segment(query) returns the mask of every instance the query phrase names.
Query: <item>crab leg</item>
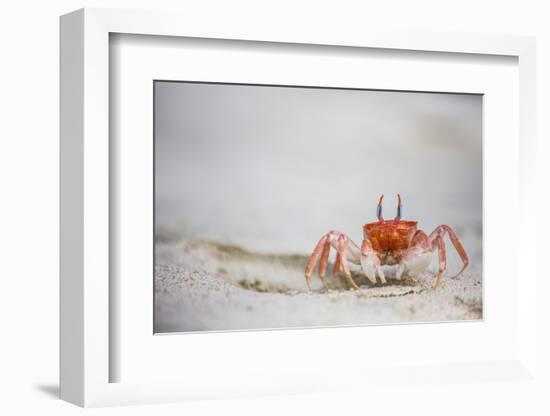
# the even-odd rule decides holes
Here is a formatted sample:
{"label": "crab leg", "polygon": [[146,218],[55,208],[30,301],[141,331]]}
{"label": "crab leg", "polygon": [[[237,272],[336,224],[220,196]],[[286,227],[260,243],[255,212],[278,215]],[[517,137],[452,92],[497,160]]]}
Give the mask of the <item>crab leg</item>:
{"label": "crab leg", "polygon": [[306,266],[305,275],[307,285],[310,291],[311,290],[310,281],[310,277],[319,257],[324,249],[325,244],[328,240],[328,234],[325,234],[319,241],[310,257]]}
{"label": "crab leg", "polygon": [[328,263],[328,259],[330,250],[330,243],[327,238],[327,240],[324,244],[323,249],[321,256],[320,261],[318,272],[319,279],[321,280],[322,284],[326,287],[325,281],[324,278],[325,276]]}
{"label": "crab leg", "polygon": [[435,249],[435,245],[437,244],[439,259],[439,267],[438,272],[434,286],[436,290],[440,282],[441,277],[446,268],[446,251],[444,242],[441,236],[435,238],[433,245],[433,249]]}
{"label": "crab leg", "polygon": [[305,276],[308,287],[311,291],[310,278],[317,263],[320,258],[319,271],[319,278],[326,287],[324,279],[326,272],[331,245],[337,251],[336,260],[332,270],[333,275],[339,279],[338,272],[342,268],[346,278],[352,287],[360,292],[360,288],[355,283],[351,277],[348,261],[356,264],[360,264],[360,248],[342,232],[333,230],[325,234],[318,242],[306,265]]}
{"label": "crab leg", "polygon": [[341,264],[346,278],[352,287],[360,293],[364,294],[354,281],[351,275],[348,263],[346,256],[346,246],[348,242],[348,238],[342,234],[339,238],[338,251],[341,260]]}
{"label": "crab leg", "polygon": [[454,278],[458,277],[466,268],[469,264],[469,260],[466,252],[462,244],[454,231],[447,225],[440,225],[431,233],[429,238],[433,245],[435,241],[439,236],[442,240],[446,232],[448,234],[450,239],[458,253],[463,263],[463,265],[459,272],[452,277]]}
{"label": "crab leg", "polygon": [[421,230],[417,230],[413,236],[411,243],[411,245],[418,247],[421,247],[428,250],[432,247],[430,243],[429,239],[425,232]]}
{"label": "crab leg", "polygon": [[336,282],[337,280],[340,286],[341,286],[342,283],[339,275],[340,267],[341,266],[340,255],[337,253],[333,267],[332,272],[333,278]]}

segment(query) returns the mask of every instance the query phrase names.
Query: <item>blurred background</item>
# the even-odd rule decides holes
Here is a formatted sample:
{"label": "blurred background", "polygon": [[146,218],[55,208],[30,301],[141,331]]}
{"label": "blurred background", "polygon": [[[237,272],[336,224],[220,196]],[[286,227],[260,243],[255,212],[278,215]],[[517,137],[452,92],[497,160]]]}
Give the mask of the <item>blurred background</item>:
{"label": "blurred background", "polygon": [[419,221],[419,227],[430,233],[438,224],[448,224],[467,240],[467,251],[481,255],[482,209],[482,96],[478,95],[215,84],[156,81],[155,86],[155,216],[157,241],[210,240],[232,244],[257,252],[309,254],[322,234],[331,229],[342,230],[359,244],[362,238],[362,225],[376,220],[376,206],[379,195],[385,193],[384,218],[394,218],[396,211],[395,194],[400,193],[403,199],[403,219]]}

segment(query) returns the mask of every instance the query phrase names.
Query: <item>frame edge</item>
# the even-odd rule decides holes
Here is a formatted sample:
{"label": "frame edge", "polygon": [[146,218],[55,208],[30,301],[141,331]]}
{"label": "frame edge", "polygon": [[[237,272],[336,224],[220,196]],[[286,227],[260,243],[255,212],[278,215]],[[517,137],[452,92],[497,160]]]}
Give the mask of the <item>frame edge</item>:
{"label": "frame edge", "polygon": [[60,136],[59,156],[60,160],[60,216],[59,220],[60,244],[60,340],[59,362],[60,382],[60,398],[69,402],[80,406],[84,405],[84,261],[84,202],[83,193],[84,171],[84,13],[82,9],[60,17]]}

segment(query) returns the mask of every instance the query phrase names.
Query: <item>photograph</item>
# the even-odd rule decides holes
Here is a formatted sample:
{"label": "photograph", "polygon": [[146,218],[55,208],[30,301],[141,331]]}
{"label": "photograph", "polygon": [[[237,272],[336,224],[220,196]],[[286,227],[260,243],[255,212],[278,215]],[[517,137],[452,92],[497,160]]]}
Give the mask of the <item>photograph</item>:
{"label": "photograph", "polygon": [[154,333],[178,333],[476,321],[483,320],[483,95],[451,92],[403,91],[293,85],[273,85],[154,80]]}

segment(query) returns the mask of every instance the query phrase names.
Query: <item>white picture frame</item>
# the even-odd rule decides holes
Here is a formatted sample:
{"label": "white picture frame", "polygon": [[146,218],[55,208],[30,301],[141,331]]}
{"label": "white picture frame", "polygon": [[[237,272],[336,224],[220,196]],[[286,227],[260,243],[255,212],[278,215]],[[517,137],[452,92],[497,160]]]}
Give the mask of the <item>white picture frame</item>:
{"label": "white picture frame", "polygon": [[[316,370],[282,368],[278,374],[269,373],[255,378],[240,377],[236,374],[213,370],[200,377],[175,375],[175,380],[114,382],[110,368],[120,358],[109,345],[119,328],[110,324],[110,312],[117,308],[109,294],[113,289],[110,285],[110,209],[109,104],[109,35],[114,33],[215,39],[340,47],[375,48],[459,54],[503,55],[517,58],[519,71],[519,119],[518,185],[517,200],[512,200],[520,214],[535,212],[534,180],[535,140],[535,41],[529,37],[454,33],[405,33],[362,30],[358,33],[305,32],[296,29],[275,27],[259,21],[226,22],[218,21],[207,27],[184,15],[99,9],[83,9],[61,17],[61,381],[61,398],[81,406],[97,406],[189,400],[199,398],[235,397],[251,395],[332,391],[350,387],[355,383],[370,384],[387,383],[396,378],[423,383],[433,379],[450,381],[517,380],[533,379],[536,375],[536,271],[534,253],[526,243],[536,240],[535,216],[521,214],[517,219],[517,245],[513,248],[523,275],[517,291],[517,344],[506,356],[494,361],[484,359],[465,362],[418,363],[414,368],[366,367],[369,371],[356,371],[345,365],[329,367],[330,377],[322,378]],[[320,336],[309,332],[302,337]]]}

